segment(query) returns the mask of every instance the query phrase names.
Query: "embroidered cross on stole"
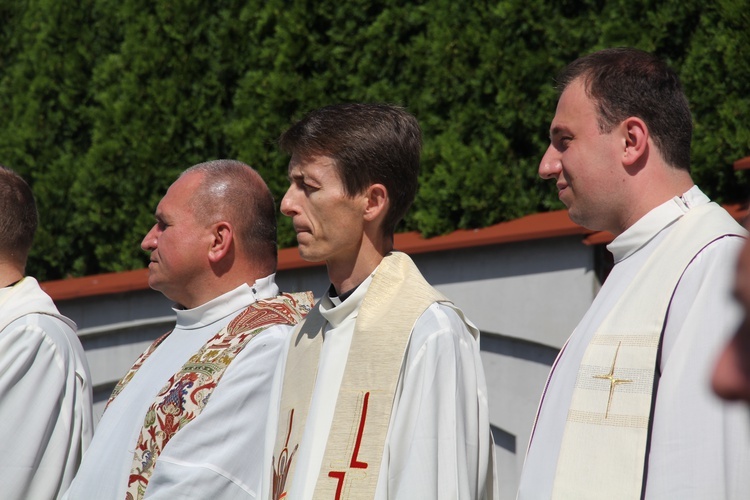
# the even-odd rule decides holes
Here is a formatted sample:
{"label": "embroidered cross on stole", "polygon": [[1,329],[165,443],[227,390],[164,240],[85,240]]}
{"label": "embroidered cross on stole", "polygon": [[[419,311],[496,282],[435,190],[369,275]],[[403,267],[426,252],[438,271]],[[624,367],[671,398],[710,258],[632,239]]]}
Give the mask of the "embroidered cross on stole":
{"label": "embroidered cross on stole", "polygon": [[[423,312],[433,303],[448,300],[426,282],[409,257],[398,251],[386,256],[378,267],[358,313],[351,345],[337,401],[330,433],[314,495],[315,499],[372,499],[375,492],[396,389],[407,345],[414,325]],[[295,455],[302,439],[315,383],[325,321],[316,307],[297,330],[290,346],[283,383],[278,433],[274,450],[272,500],[286,499],[295,473]]]}
{"label": "embroidered cross on stole", "polygon": [[[295,325],[311,310],[314,298],[310,291],[305,293],[285,294],[251,304],[212,338],[171,377],[157,395],[146,413],[143,426],[137,441],[125,500],[133,500],[143,498],[158,457],[171,438],[182,428],[200,414],[207,403],[211,393],[218,383],[231,362],[256,335],[273,325],[286,324]],[[137,360],[135,365],[118,386],[110,401],[116,397],[132,378],[133,374],[164,339],[166,335],[159,339]]]}
{"label": "embroidered cross on stole", "polygon": [[713,203],[693,208],[687,212],[648,260],[594,335],[585,352],[580,366],[566,423],[553,488],[553,499],[638,499],[642,493],[653,401],[658,383],[655,379],[656,366],[668,309],[675,289],[688,265],[702,249],[715,240],[727,235],[744,235],[740,226],[722,209]]}

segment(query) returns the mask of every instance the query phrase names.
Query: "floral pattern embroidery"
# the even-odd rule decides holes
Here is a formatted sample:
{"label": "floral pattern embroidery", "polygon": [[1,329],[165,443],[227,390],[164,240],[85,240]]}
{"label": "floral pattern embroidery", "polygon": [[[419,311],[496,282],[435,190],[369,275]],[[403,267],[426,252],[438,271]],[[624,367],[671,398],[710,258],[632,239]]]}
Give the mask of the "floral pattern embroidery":
{"label": "floral pattern embroidery", "polygon": [[274,298],[254,303],[249,306],[212,338],[173,375],[158,394],[146,414],[143,426],[136,445],[131,472],[128,481],[126,500],[142,499],[159,455],[172,437],[188,423],[201,413],[208,401],[212,390],[216,387],[229,364],[256,335],[271,326],[278,324],[296,325],[311,309],[313,304],[312,293],[307,293],[283,294]]}
{"label": "floral pattern embroidery", "polygon": [[105,407],[105,411],[112,402],[132,379],[135,374],[145,361],[153,352],[172,332],[172,329],[170,331],[156,339],[139,357],[124,377],[118,382],[109,398]]}

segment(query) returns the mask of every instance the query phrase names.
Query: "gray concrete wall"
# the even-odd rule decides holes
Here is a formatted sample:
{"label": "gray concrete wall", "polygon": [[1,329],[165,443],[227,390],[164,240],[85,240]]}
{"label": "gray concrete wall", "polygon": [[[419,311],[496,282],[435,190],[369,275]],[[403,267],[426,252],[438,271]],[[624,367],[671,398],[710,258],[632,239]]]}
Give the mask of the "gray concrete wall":
{"label": "gray concrete wall", "polygon": [[598,288],[593,267],[593,249],[582,244],[580,237],[567,237],[418,255],[414,258],[427,280],[456,303],[482,332],[480,344],[482,359],[487,379],[490,417],[496,448],[497,467],[502,499],[514,499],[536,410],[549,370],[559,350],[588,308]]}
{"label": "gray concrete wall", "polygon": [[[589,306],[599,286],[594,271],[594,249],[582,244],[580,236],[573,236],[413,255],[415,261],[427,279],[460,307],[482,332],[481,351],[489,392],[490,419],[495,440],[502,499],[514,498],[536,409],[549,369],[559,350]],[[157,292],[142,291],[58,302],[61,312],[78,322],[80,336],[90,362],[95,391],[95,412],[99,416],[114,385],[151,341],[171,328],[175,318],[170,302]],[[318,298],[329,285],[323,266],[278,272],[277,281],[283,291],[312,290]]]}
{"label": "gray concrete wall", "polygon": [[93,381],[94,397],[94,411],[97,422],[115,385],[124,376],[137,358],[154,340],[171,329],[174,325],[175,315],[171,307],[171,302],[160,293],[149,290],[128,293],[114,294],[61,301],[57,302],[58,309],[65,315],[74,320],[78,326],[78,334],[87,356]]}

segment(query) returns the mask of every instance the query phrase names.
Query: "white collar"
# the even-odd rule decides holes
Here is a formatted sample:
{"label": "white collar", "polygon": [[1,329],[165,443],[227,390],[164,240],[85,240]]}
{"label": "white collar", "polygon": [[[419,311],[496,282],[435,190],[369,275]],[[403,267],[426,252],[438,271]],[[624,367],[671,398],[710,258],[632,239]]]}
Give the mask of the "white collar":
{"label": "white collar", "polygon": [[241,310],[258,300],[270,298],[279,294],[279,289],[275,282],[275,273],[266,277],[256,280],[252,287],[245,283],[236,288],[201,305],[191,309],[179,309],[173,308],[177,316],[176,327],[183,329],[197,329],[220,320],[233,313]]}
{"label": "white collar", "polygon": [[692,208],[710,202],[709,198],[696,186],[694,186],[681,196],[677,196],[651,210],[609,244],[606,248],[614,255],[614,262],[618,263],[632,255],[646,244],[664,229],[680,218]]}
{"label": "white collar", "polygon": [[334,329],[349,318],[355,318],[362,302],[372,281],[375,271],[372,272],[343,302],[339,301],[337,297],[332,299],[326,292],[320,300],[319,312]]}

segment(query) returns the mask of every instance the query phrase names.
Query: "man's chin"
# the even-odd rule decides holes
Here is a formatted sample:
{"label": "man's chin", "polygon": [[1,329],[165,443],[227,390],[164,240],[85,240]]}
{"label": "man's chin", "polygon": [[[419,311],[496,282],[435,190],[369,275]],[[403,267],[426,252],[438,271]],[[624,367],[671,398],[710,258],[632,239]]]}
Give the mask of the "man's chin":
{"label": "man's chin", "polygon": [[316,263],[325,261],[325,257],[315,252],[311,251],[306,245],[302,244],[298,244],[298,251],[301,259],[307,262],[314,262]]}
{"label": "man's chin", "polygon": [[301,259],[307,262],[316,263],[321,263],[325,261],[325,258],[317,255],[307,254],[306,254],[301,251],[299,251]]}
{"label": "man's chin", "polygon": [[588,226],[591,224],[591,217],[587,216],[587,214],[583,213],[574,206],[566,204],[568,215],[571,220],[575,223],[588,229],[597,230]]}
{"label": "man's chin", "polygon": [[151,272],[149,272],[148,279],[148,284],[150,288],[156,291],[162,292],[160,284],[158,280],[155,275]]}
{"label": "man's chin", "polygon": [[577,224],[585,227],[585,218],[573,208],[568,207],[567,210],[568,215],[571,220],[572,221]]}

